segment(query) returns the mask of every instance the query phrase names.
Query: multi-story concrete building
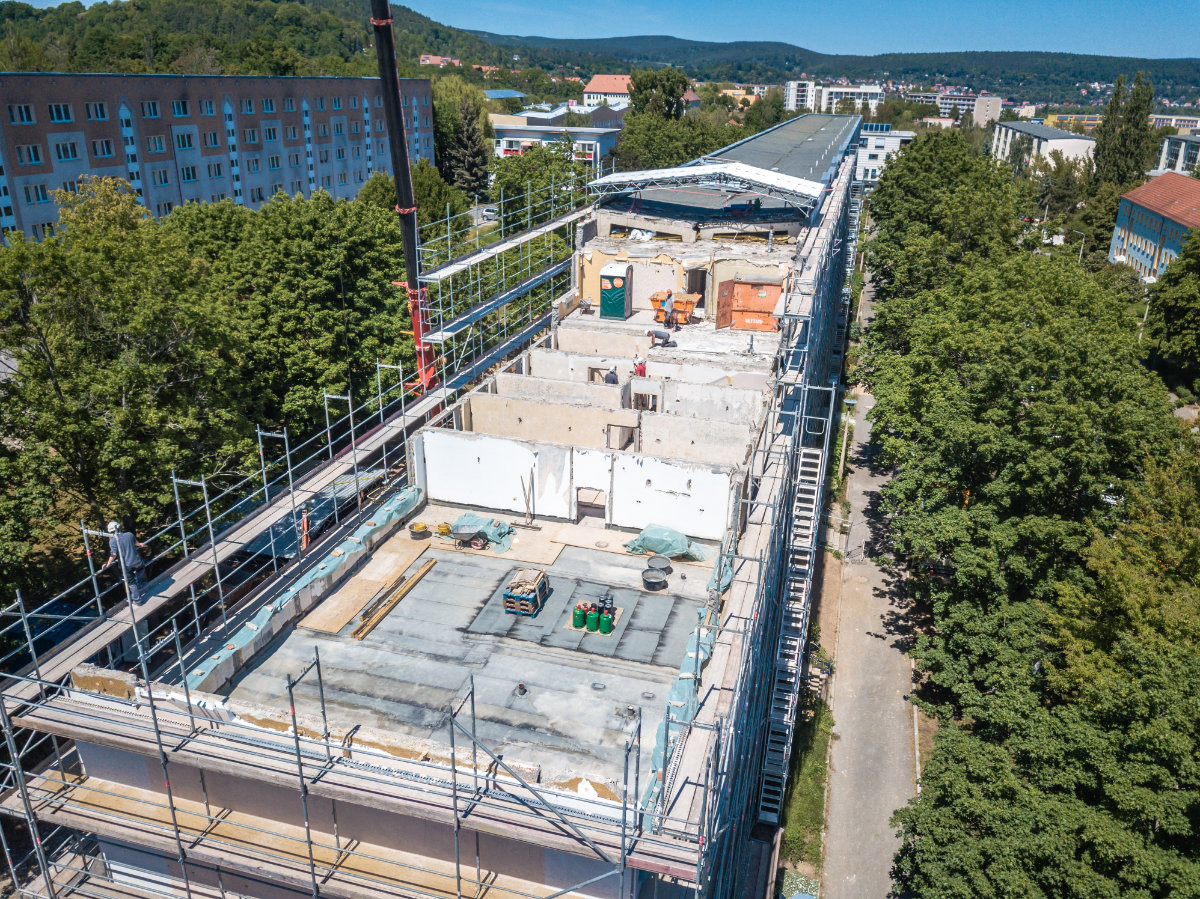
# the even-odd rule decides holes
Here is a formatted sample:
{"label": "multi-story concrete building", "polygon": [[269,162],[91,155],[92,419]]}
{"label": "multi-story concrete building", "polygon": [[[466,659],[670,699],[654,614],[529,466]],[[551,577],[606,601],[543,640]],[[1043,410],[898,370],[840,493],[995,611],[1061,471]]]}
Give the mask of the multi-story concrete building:
{"label": "multi-story concrete building", "polygon": [[979,127],[984,127],[991,122],[998,120],[1002,109],[1003,101],[999,96],[985,95],[978,96],[975,100],[972,111],[972,119],[974,124]]}
{"label": "multi-story concrete building", "polygon": [[1090,132],[1102,122],[1104,118],[1103,113],[1048,113],[1043,121],[1045,125],[1066,130],[1074,130],[1077,126],[1083,128],[1085,132]]}
{"label": "multi-story concrete building", "polygon": [[1200,180],[1174,172],[1167,172],[1123,195],[1120,204],[1109,252],[1109,261],[1131,265],[1145,282],[1154,282],[1180,252],[1190,232],[1200,226]]}
{"label": "multi-story concrete building", "polygon": [[1189,175],[1200,169],[1200,133],[1191,135],[1174,135],[1166,137],[1162,140],[1154,173],[1158,174],[1169,171],[1177,172]]}
{"label": "multi-story concrete building", "polygon": [[[179,204],[227,199],[257,209],[278,191],[308,195],[322,189],[339,198],[352,198],[373,171],[392,171],[378,79],[29,73],[3,73],[0,82],[0,230],[18,229],[37,239],[58,219],[52,191],[73,188],[84,174],[128,179],[151,213],[161,217]],[[429,80],[401,79],[410,155],[434,159]]]}
{"label": "multi-story concrete building", "polygon": [[1182,134],[1194,133],[1200,130],[1200,116],[1196,115],[1155,114],[1151,116],[1151,127],[1156,129],[1162,127],[1174,127]]}
{"label": "multi-story concrete building", "polygon": [[1055,150],[1059,151],[1068,159],[1090,158],[1096,141],[1090,137],[1036,123],[1017,121],[997,122],[992,141],[992,156],[1001,161],[1009,160],[1013,148],[1017,145],[1022,137],[1028,138],[1030,142],[1026,162],[1038,155],[1047,156]]}
{"label": "multi-story concrete building", "polygon": [[[858,116],[800,116],[679,168],[621,173],[564,189],[558,212],[539,211],[532,227],[421,272],[429,297],[421,346],[437,347],[438,389],[414,398],[398,383],[354,412],[299,446],[264,455],[261,475],[226,488],[221,515],[185,499],[176,522],[152,537],[161,548],[140,606],[110,573],[85,578],[50,601],[7,608],[0,704],[0,813],[15,819],[1,861],[22,896],[387,899],[578,897],[582,899],[736,899],[768,895],[801,700],[833,437],[837,434],[859,207],[852,187]],[[54,609],[55,626],[32,645],[26,609]],[[653,333],[668,302],[686,322],[664,344]]]}
{"label": "multi-story concrete building", "polygon": [[885,97],[881,85],[825,85],[812,81],[787,81],[784,87],[785,107],[789,110],[805,109],[820,113],[836,113],[840,101],[849,100],[853,105],[853,113],[857,114],[865,101],[872,114]]}
{"label": "multi-story concrete building", "polygon": [[875,186],[889,159],[899,153],[901,149],[915,139],[917,133],[909,131],[894,131],[888,126],[881,127],[869,125],[864,125],[860,133],[856,164],[856,179],[868,190]]}
{"label": "multi-story concrete building", "polygon": [[[520,155],[533,146],[554,143],[566,136],[571,140],[576,159],[596,164],[614,149],[622,129],[624,117],[629,107],[627,103],[619,102],[611,106],[569,106],[565,104],[549,109],[527,109],[513,115],[492,113],[489,117],[494,133],[494,152],[497,157]],[[567,112],[588,116],[592,120],[590,125],[564,125]]]}

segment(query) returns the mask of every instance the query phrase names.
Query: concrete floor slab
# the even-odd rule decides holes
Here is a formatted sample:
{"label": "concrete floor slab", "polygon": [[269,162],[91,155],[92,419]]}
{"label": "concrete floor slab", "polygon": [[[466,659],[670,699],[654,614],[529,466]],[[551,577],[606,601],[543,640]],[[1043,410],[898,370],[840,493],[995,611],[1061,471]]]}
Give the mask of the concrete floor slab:
{"label": "concrete floor slab", "polygon": [[[437,564],[362,642],[352,638],[353,620],[335,634],[300,628],[289,631],[235,679],[228,693],[232,699],[279,707],[286,703],[286,676],[300,671],[320,651],[328,717],[332,727],[364,726],[412,740],[417,747],[448,746],[448,707],[465,696],[474,678],[478,735],[489,747],[526,766],[540,769],[545,782],[581,777],[616,784],[622,776],[625,741],[637,708],[642,709],[645,733],[657,727],[705,597],[706,578],[693,569],[673,571],[667,592],[640,589],[644,558],[566,545],[548,572],[553,592],[537,618],[503,614],[502,593],[520,563],[501,555],[464,554],[438,548],[434,542],[422,556]],[[580,633],[567,627],[575,602],[596,600],[609,593],[623,612],[612,635]],[[315,716],[319,710],[318,684],[311,674],[297,688],[297,711]],[[643,740],[643,767],[648,770],[653,741]]]}

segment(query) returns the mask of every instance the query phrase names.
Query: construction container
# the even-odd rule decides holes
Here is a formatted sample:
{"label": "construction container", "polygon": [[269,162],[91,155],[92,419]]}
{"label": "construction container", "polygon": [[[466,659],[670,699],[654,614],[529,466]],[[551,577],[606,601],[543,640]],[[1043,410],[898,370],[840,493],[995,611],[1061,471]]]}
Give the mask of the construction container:
{"label": "construction container", "polygon": [[632,265],[628,263],[612,262],[602,268],[600,274],[600,318],[627,320],[633,313],[631,283]]}
{"label": "construction container", "polygon": [[782,293],[782,284],[759,281],[731,279],[720,283],[718,289],[716,328],[743,330],[774,331],[778,328],[773,314]]}

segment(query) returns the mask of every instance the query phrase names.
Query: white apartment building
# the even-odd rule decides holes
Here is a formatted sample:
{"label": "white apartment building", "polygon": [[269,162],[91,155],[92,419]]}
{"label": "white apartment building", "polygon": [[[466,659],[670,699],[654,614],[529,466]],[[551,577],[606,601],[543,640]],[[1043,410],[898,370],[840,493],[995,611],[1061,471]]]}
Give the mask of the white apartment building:
{"label": "white apartment building", "polygon": [[1038,155],[1047,156],[1056,149],[1068,159],[1090,158],[1095,146],[1094,138],[1041,124],[1019,121],[997,122],[992,142],[992,156],[998,160],[1007,161],[1015,144],[1023,135],[1031,140],[1028,160]]}
{"label": "white apartment building", "polygon": [[984,127],[990,123],[999,119],[1002,108],[1002,97],[988,95],[980,95],[975,100],[972,112],[974,125]]}
{"label": "white apartment building", "polygon": [[902,148],[914,140],[917,133],[910,131],[869,132],[864,131],[860,133],[856,162],[856,180],[862,183],[868,190],[875,186],[888,160],[898,154]]}
{"label": "white apartment building", "polygon": [[854,112],[858,112],[866,101],[872,114],[884,98],[884,93],[881,85],[824,85],[811,81],[787,81],[784,88],[785,106],[788,110],[807,109],[814,112],[825,113],[834,113],[840,100],[849,99],[854,103]]}
{"label": "white apartment building", "polygon": [[1200,134],[1182,135],[1166,136],[1161,143],[1157,163],[1153,173],[1157,175],[1170,171],[1190,175],[1200,167]]}

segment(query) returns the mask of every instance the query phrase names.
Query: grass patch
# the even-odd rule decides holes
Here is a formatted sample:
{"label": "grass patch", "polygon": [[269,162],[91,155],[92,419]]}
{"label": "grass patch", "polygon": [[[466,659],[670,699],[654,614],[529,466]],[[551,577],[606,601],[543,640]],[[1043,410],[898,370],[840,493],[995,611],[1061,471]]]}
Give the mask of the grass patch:
{"label": "grass patch", "polygon": [[784,809],[781,855],[787,863],[811,865],[819,875],[823,860],[822,841],[824,821],[828,750],[833,723],[832,714],[827,704],[810,693],[798,715]]}

